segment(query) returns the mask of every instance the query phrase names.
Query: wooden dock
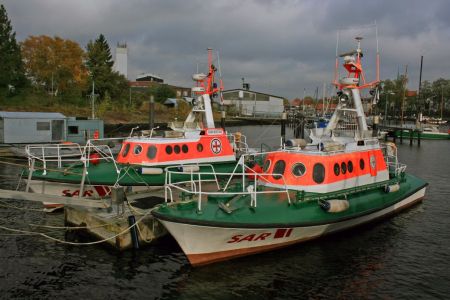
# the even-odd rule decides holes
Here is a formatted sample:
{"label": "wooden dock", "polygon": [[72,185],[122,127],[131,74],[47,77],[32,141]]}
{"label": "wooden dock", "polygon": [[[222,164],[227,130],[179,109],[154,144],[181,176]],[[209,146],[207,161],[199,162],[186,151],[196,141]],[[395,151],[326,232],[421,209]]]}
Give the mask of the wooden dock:
{"label": "wooden dock", "polygon": [[29,201],[38,202],[48,202],[64,204],[64,216],[65,226],[74,228],[67,231],[76,233],[80,231],[94,238],[97,241],[89,244],[99,243],[105,243],[120,251],[132,248],[138,248],[142,245],[146,245],[168,233],[165,229],[151,214],[151,210],[157,205],[164,202],[164,190],[162,189],[131,193],[125,193],[123,187],[120,187],[112,190],[111,197],[102,199],[91,199],[80,197],[69,197],[27,192],[22,191],[0,190],[0,198]]}
{"label": "wooden dock", "polygon": [[[93,209],[68,206],[64,208],[64,215],[65,225],[79,228],[85,226],[84,232],[90,236],[97,240],[103,241],[117,250],[122,251],[133,248],[138,248],[146,245],[167,234],[165,229],[151,214],[151,210],[156,199],[142,198],[142,202],[130,201],[130,203],[114,204],[109,210],[97,210]],[[131,216],[134,220],[134,224],[129,222]],[[133,240],[134,233],[138,240]]]}
{"label": "wooden dock", "polygon": [[[422,129],[420,129],[412,127],[396,126],[388,125],[380,125],[379,123],[378,128],[380,130],[388,132],[385,136],[385,141],[387,141],[389,137],[392,138],[394,143],[396,143],[397,138],[398,139],[400,140],[400,144],[403,144],[403,140],[404,138],[402,133],[399,137],[396,136],[396,132],[399,132],[408,131],[408,135],[409,143],[412,147],[414,139],[418,140],[417,141],[417,145],[420,146],[421,142],[421,139]],[[416,133],[417,137],[415,139],[414,136]]]}

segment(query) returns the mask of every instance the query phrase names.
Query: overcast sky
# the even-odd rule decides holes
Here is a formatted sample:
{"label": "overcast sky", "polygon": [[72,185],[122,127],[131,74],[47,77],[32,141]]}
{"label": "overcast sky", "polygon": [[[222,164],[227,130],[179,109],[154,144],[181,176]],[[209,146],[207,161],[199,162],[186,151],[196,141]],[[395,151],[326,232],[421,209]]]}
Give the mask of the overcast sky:
{"label": "overcast sky", "polygon": [[133,81],[138,74],[150,72],[159,75],[169,84],[191,86],[191,74],[195,72],[198,64],[204,70],[206,59],[206,48],[211,47],[220,52],[220,61],[225,89],[241,88],[241,77],[250,84],[252,90],[273,94],[289,98],[301,97],[305,88],[307,95],[313,95],[316,87],[322,88],[324,82],[329,84],[333,77],[336,46],[336,32],[340,30],[339,50],[343,52],[354,48],[353,37],[359,34],[366,38],[363,42],[368,79],[373,78],[375,55],[375,29],[367,25],[377,22],[381,57],[381,78],[395,78],[399,69],[402,74],[408,64],[409,89],[418,89],[420,56],[424,55],[423,79],[431,81],[441,77],[450,79],[450,0],[370,0],[313,0],[309,1],[273,0],[250,1],[240,0],[163,0],[159,1],[139,0],[2,0],[20,42],[30,35],[55,35],[76,41],[84,48],[89,40],[97,38],[100,33],[105,34],[114,55],[117,42],[126,42],[129,48],[128,63],[128,78]]}

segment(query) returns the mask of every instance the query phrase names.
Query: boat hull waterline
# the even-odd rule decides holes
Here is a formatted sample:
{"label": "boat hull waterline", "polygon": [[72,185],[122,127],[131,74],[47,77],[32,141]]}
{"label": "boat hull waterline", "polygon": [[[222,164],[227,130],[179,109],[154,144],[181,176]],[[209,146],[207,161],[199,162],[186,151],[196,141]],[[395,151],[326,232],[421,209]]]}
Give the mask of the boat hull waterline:
{"label": "boat hull waterline", "polygon": [[348,229],[392,215],[421,201],[425,197],[426,184],[414,193],[389,206],[368,214],[338,222],[310,226],[290,227],[288,223],[283,227],[251,228],[238,228],[206,226],[174,222],[162,219],[157,214],[156,216],[163,224],[179,244],[193,266],[199,266],[243,256],[264,252],[284,247]]}

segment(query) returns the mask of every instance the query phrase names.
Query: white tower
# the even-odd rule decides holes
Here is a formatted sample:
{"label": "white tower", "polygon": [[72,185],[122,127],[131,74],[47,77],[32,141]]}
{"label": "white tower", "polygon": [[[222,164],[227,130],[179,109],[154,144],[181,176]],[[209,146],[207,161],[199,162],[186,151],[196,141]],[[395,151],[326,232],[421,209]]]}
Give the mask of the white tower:
{"label": "white tower", "polygon": [[127,58],[128,52],[126,43],[122,44],[118,43],[116,49],[116,57],[113,68],[116,71],[120,74],[125,76],[128,80],[127,67]]}

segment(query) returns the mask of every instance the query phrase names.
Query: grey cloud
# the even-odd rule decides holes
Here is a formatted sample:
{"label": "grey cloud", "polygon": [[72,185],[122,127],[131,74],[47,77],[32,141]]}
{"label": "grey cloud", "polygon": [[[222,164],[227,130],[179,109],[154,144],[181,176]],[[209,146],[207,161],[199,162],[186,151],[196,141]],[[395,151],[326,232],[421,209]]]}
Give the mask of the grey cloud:
{"label": "grey cloud", "polygon": [[424,79],[433,80],[439,77],[449,77],[450,62],[447,58],[450,22],[447,16],[450,9],[450,3],[443,1],[361,1],[347,0],[297,1],[293,0],[253,1],[224,0],[207,2],[198,0],[133,1],[43,0],[18,1],[14,0],[3,0],[20,41],[31,35],[56,35],[77,41],[84,47],[89,40],[94,39],[101,33],[105,34],[113,51],[116,42],[127,42],[129,49],[129,78],[134,79],[140,72],[151,72],[161,75],[167,82],[187,86],[191,84],[190,75],[196,68],[197,63],[204,64],[206,60],[206,47],[212,47],[220,51],[225,88],[235,88],[240,86],[241,78],[245,77],[254,89],[291,98],[302,95],[305,87],[311,95],[316,87],[331,81],[333,76],[336,30],[341,29],[341,49],[347,50],[355,46],[352,39],[357,33],[368,36],[364,43],[369,60],[365,62],[368,68],[368,77],[373,77],[375,44],[372,31],[358,26],[378,21],[382,64],[381,75],[385,78],[395,78],[398,68],[403,70],[405,64],[409,65],[410,88],[417,88],[419,56],[425,54]]}

